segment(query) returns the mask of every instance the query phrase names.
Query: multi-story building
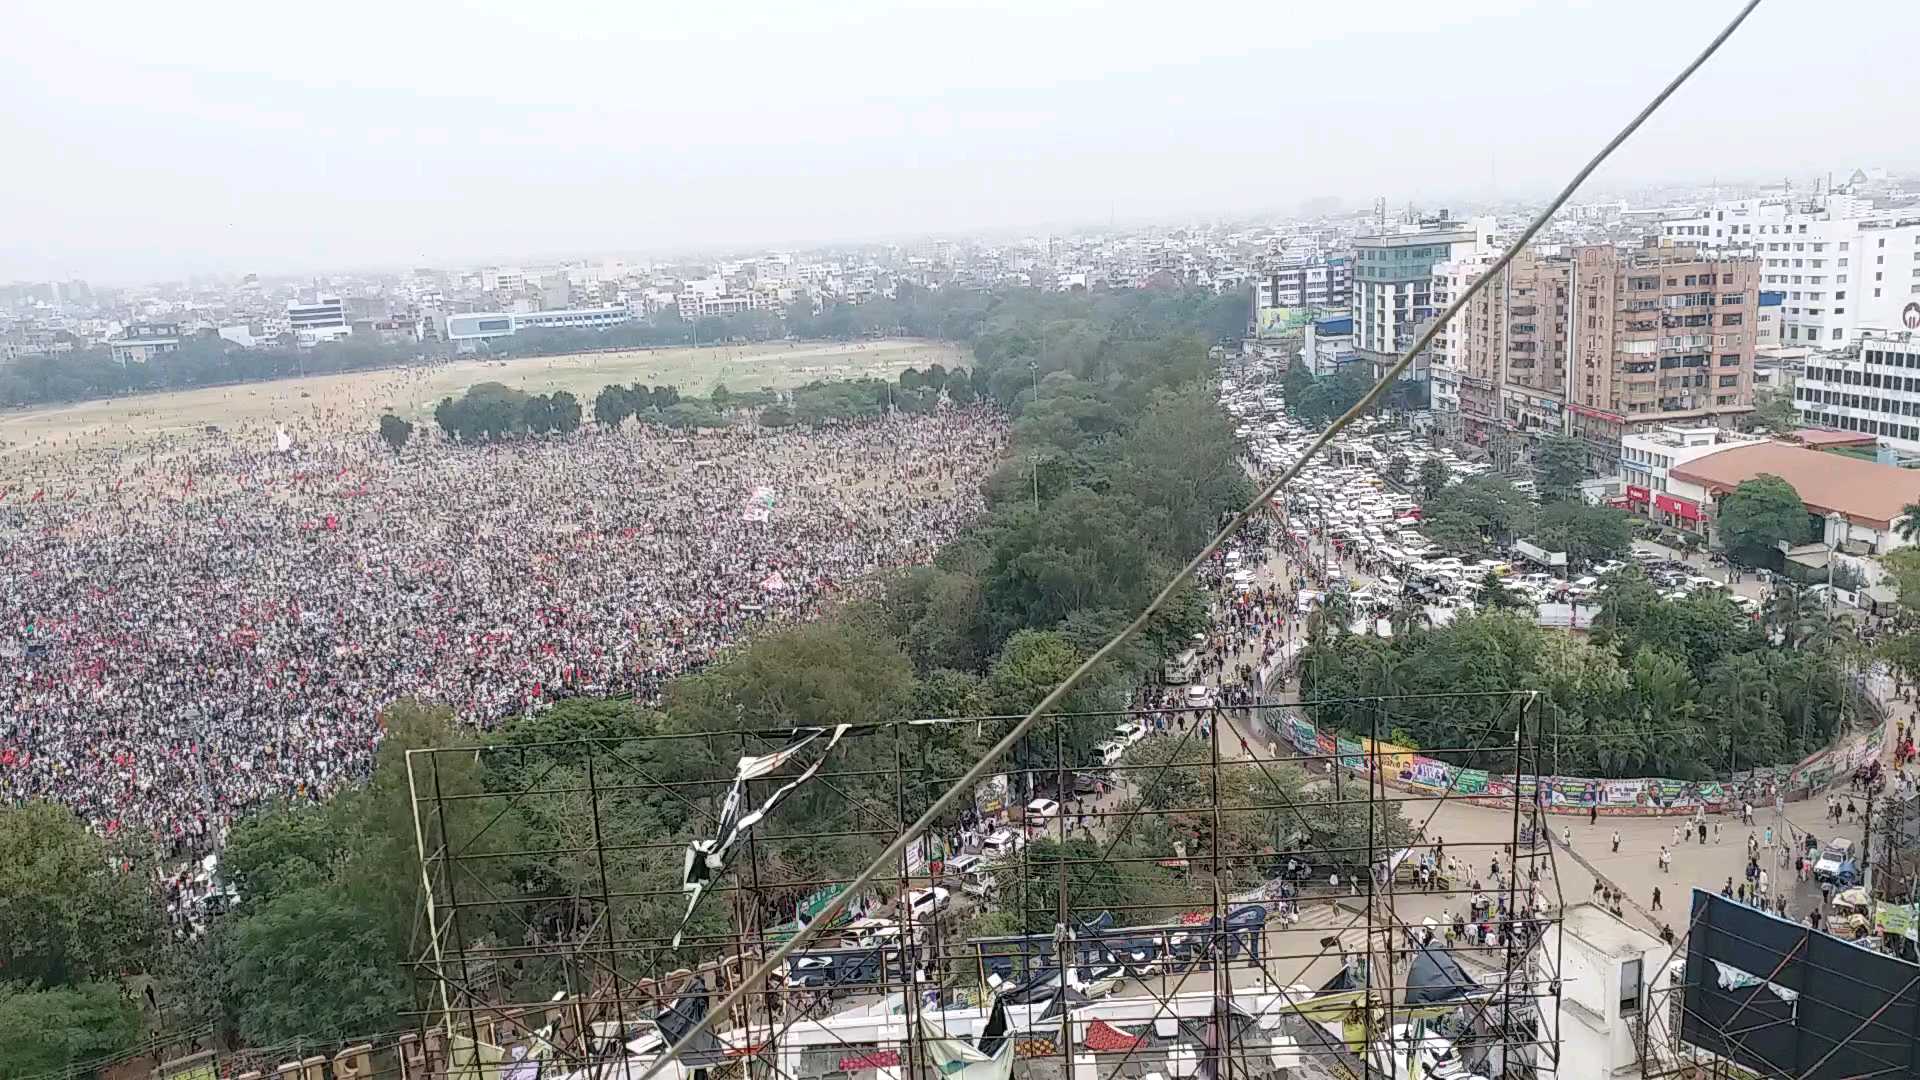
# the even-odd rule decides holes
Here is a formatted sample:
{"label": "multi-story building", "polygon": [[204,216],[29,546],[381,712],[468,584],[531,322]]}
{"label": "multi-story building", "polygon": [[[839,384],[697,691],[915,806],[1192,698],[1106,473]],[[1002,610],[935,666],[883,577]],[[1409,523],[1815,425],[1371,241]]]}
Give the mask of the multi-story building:
{"label": "multi-story building", "polygon": [[1352,303],[1352,266],[1345,256],[1317,257],[1289,258],[1257,268],[1253,273],[1253,329],[1256,337],[1273,338],[1299,327],[1319,313],[1330,310],[1346,311]]}
{"label": "multi-story building", "polygon": [[120,364],[145,363],[160,355],[177,351],[180,343],[179,327],[175,324],[137,324],[127,327],[123,335],[109,341],[112,359]]}
{"label": "multi-story building", "polygon": [[1313,376],[1320,377],[1330,375],[1358,359],[1352,344],[1352,322],[1350,316],[1342,314],[1310,320],[1305,324],[1302,345],[1298,353],[1299,361]]}
{"label": "multi-story building", "polygon": [[1455,320],[1449,339],[1450,361],[1458,370],[1462,434],[1470,441],[1485,445],[1501,433],[1560,434],[1566,429],[1564,406],[1568,358],[1568,295],[1572,274],[1572,259],[1523,251],[1471,299]]}
{"label": "multi-story building", "polygon": [[1665,524],[1695,532],[1705,528],[1701,508],[1702,493],[1683,482],[1676,488],[1670,484],[1669,470],[1731,446],[1759,441],[1759,437],[1739,434],[1716,427],[1690,427],[1675,425],[1624,435],[1621,440],[1619,471],[1629,508]]}
{"label": "multi-story building", "polygon": [[352,327],[342,298],[322,296],[314,302],[289,301],[286,308],[287,318],[291,331],[302,346],[309,346],[350,336]]}
{"label": "multi-story building", "polygon": [[[1373,364],[1376,377],[1397,361],[1401,352],[1411,346],[1422,325],[1434,317],[1438,309],[1433,299],[1434,268],[1440,263],[1467,256],[1482,246],[1486,233],[1467,224],[1448,220],[1443,213],[1440,218],[1403,231],[1356,238],[1353,266],[1352,307],[1355,347],[1361,357]],[[1422,355],[1404,373],[1402,377],[1424,383],[1428,380],[1430,356]]]}
{"label": "multi-story building", "polygon": [[[1463,430],[1461,407],[1464,337],[1469,315],[1463,312],[1441,327],[1429,345],[1429,372],[1432,410],[1437,428],[1451,435],[1461,435]],[[1495,254],[1488,250],[1480,250],[1466,256],[1436,264],[1431,289],[1431,301],[1436,311],[1443,310],[1459,295],[1495,260]]]}
{"label": "multi-story building", "polygon": [[590,309],[552,310],[519,312],[473,312],[446,315],[442,339],[468,349],[486,339],[509,336],[530,329],[585,329],[602,330],[634,319],[631,309],[623,305]]}
{"label": "multi-story building", "polygon": [[1623,435],[1678,423],[1722,424],[1751,409],[1760,266],[1757,257],[1716,258],[1694,249],[1651,247],[1630,251],[1600,244],[1577,249],[1571,270],[1570,359],[1565,397],[1572,431],[1587,443],[1592,467],[1602,476],[1616,472]]}
{"label": "multi-story building", "polygon": [[[1877,436],[1893,449],[1920,454],[1920,334],[1916,330],[1866,331],[1855,345],[1812,355],[1793,390],[1793,400],[1809,427],[1831,428]],[[1920,310],[1914,320],[1920,324]]]}

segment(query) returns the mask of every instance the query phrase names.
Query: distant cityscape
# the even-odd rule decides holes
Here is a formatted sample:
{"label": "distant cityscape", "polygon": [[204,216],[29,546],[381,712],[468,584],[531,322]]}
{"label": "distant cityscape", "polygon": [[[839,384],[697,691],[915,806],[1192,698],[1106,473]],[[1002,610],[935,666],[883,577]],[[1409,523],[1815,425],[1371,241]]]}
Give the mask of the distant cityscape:
{"label": "distant cityscape", "polygon": [[[1380,374],[1495,257],[1529,212],[1525,205],[1470,215],[1377,203],[1369,210],[1283,220],[1034,236],[1013,241],[953,240],[838,250],[764,252],[708,261],[596,259],[290,278],[261,275],[114,289],[78,280],[0,285],[0,389],[7,364],[87,350],[126,365],[146,363],[192,339],[217,337],[233,348],[310,348],[345,340],[460,354],[530,331],[598,331],[638,320],[684,320],[691,343],[783,335],[793,318],[898,295],[902,287],[1081,289],[1178,287],[1248,293],[1250,348],[1298,360],[1319,377],[1359,364]],[[1568,207],[1404,372],[1399,403],[1430,411],[1438,428],[1505,461],[1518,461],[1530,435],[1568,433],[1585,439],[1596,474],[1618,472],[1623,438],[1678,424],[1729,425],[1769,390],[1787,394],[1807,425],[1869,435],[1892,453],[1920,455],[1920,383],[1871,368],[1920,363],[1906,336],[1920,325],[1920,184],[1876,169],[1857,169],[1759,190],[1668,191]]]}

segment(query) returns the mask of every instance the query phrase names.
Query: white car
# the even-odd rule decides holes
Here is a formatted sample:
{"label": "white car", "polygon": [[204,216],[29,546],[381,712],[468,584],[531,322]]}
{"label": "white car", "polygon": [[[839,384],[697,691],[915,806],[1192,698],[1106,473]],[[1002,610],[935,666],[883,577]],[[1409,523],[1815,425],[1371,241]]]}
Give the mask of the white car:
{"label": "white car", "polygon": [[1102,767],[1110,767],[1119,763],[1124,756],[1127,747],[1125,743],[1117,741],[1108,741],[1100,744],[1096,748],[1100,754]]}
{"label": "white car", "polygon": [[1025,845],[1025,839],[1021,834],[1011,829],[1002,828],[993,832],[982,842],[982,855],[990,862],[996,862],[1014,855]]}
{"label": "white car", "polygon": [[1209,706],[1213,703],[1214,693],[1213,688],[1202,684],[1196,683],[1188,686],[1186,692],[1186,706],[1197,708]]}
{"label": "white car", "polygon": [[1142,725],[1132,722],[1123,722],[1115,725],[1113,732],[1114,737],[1111,741],[1120,743],[1123,747],[1130,746],[1146,737],[1146,731]]}
{"label": "white car", "polygon": [[1042,819],[1052,817],[1060,812],[1060,804],[1054,800],[1043,798],[1036,798],[1026,805],[1026,814],[1029,819]]}
{"label": "white car", "polygon": [[935,886],[931,888],[908,893],[908,906],[915,921],[930,921],[945,913],[951,907],[951,891],[944,887]]}

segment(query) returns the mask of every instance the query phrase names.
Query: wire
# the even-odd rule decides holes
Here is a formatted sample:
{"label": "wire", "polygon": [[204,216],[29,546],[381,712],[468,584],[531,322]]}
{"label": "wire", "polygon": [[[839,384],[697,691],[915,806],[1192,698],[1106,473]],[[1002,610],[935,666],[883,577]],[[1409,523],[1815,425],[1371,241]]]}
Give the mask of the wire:
{"label": "wire", "polygon": [[1071,693],[1086,676],[1141,631],[1193,574],[1306,466],[1344,428],[1373,407],[1444,326],[1520,252],[1606,159],[1671,97],[1723,45],[1757,7],[1761,0],[1748,0],[1734,18],[1647,105],[1593,156],[1490,267],[1472,282],[1356,404],[1336,420],[1290,466],[1232,518],[1164,587],[1129,624],[1076,668],[880,854],[824,910],[776,950],[637,1078],[649,1080],[681,1055],[722,1016],[779,968],[819,927],[829,924],[864,887],[895,864],[912,840],[937,822],[940,814],[991,769],[1048,712]]}

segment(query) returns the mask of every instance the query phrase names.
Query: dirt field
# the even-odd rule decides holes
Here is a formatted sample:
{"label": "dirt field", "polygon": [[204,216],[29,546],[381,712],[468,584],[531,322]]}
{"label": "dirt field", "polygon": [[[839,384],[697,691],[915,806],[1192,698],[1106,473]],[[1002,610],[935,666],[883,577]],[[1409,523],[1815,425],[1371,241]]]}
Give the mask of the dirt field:
{"label": "dirt field", "polygon": [[0,414],[0,480],[7,476],[7,460],[21,455],[64,454],[193,433],[213,424],[229,431],[269,432],[276,423],[308,436],[373,431],[379,414],[389,408],[417,422],[430,422],[434,402],[482,381],[498,381],[531,393],[571,390],[590,414],[592,397],[607,383],[673,384],[687,394],[704,395],[719,382],[737,390],[792,387],[816,380],[895,374],[906,367],[967,366],[970,356],[955,346],[908,339],[845,344],[770,343],[765,345],[625,351],[503,361],[462,360],[426,369],[372,371],[98,401]]}

